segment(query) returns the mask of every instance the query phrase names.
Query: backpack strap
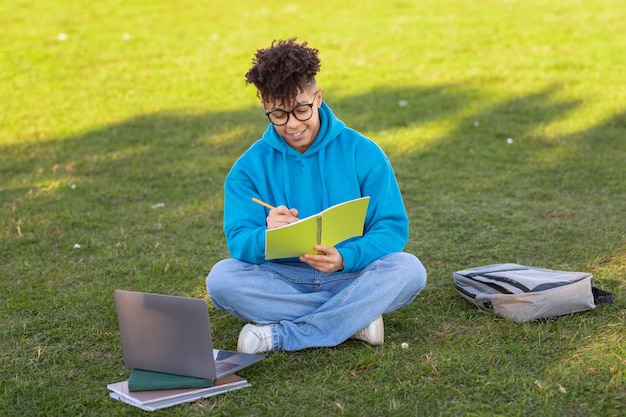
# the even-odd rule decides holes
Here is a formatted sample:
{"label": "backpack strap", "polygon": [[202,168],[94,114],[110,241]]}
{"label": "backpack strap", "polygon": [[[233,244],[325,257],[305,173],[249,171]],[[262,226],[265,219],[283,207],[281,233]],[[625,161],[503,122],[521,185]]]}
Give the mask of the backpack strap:
{"label": "backpack strap", "polygon": [[613,295],[610,293],[598,288],[594,286],[592,286],[592,291],[594,299],[594,301],[596,305],[600,304],[604,304],[613,303]]}

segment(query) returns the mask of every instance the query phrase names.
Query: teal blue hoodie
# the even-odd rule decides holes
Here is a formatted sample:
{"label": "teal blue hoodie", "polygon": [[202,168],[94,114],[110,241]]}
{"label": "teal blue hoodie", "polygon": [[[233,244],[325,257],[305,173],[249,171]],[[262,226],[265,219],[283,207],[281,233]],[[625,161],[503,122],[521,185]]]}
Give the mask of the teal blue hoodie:
{"label": "teal blue hoodie", "polygon": [[284,205],[298,210],[298,217],[305,218],[333,205],[363,196],[370,196],[363,236],[340,243],[336,247],[344,259],[344,272],[354,272],[385,255],[403,250],[408,238],[408,220],[400,191],[389,160],[380,147],[369,139],[352,129],[346,127],[323,101],[320,110],[321,126],[318,135],[306,151],[302,154],[290,147],[270,124],[261,139],[256,142],[235,162],[225,181],[224,230],[229,251],[232,257],[254,264],[264,263],[266,219],[268,210],[252,201],[252,196],[275,206]]}

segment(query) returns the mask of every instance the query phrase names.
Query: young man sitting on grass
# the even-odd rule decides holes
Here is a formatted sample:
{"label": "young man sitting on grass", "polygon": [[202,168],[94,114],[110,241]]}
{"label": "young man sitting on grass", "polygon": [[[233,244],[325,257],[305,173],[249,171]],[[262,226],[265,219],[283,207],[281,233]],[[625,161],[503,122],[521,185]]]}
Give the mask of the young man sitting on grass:
{"label": "young man sitting on grass", "polygon": [[[252,324],[246,324],[240,332],[237,349],[241,352],[254,353],[276,350],[293,351],[313,347],[335,346],[350,338],[360,339],[373,345],[382,345],[384,338],[383,314],[410,304],[426,285],[426,271],[416,256],[402,251],[408,239],[408,220],[402,197],[389,159],[374,142],[346,126],[324,101],[315,77],[320,69],[318,51],[292,40],[274,42],[269,48],[258,50],[246,78],[248,83],[254,84],[270,123],[264,134],[234,164],[225,181],[224,230],[231,258],[220,261],[211,270],[206,280],[208,294],[216,307]],[[364,196],[370,196],[363,236],[347,240],[332,247],[315,245],[316,254],[304,254],[298,258],[265,261],[265,231],[291,223],[337,204]],[[268,210],[252,201],[252,196],[275,206]]]}

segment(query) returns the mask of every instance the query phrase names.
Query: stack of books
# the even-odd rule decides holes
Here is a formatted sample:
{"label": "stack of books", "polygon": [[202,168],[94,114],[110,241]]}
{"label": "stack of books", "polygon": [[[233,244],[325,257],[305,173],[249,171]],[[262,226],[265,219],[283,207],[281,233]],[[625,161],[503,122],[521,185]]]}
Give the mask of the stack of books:
{"label": "stack of books", "polygon": [[247,380],[235,374],[230,375],[216,380],[204,379],[133,369],[129,380],[107,385],[111,397],[146,411],[152,411],[198,400],[230,391],[244,388],[251,385]]}

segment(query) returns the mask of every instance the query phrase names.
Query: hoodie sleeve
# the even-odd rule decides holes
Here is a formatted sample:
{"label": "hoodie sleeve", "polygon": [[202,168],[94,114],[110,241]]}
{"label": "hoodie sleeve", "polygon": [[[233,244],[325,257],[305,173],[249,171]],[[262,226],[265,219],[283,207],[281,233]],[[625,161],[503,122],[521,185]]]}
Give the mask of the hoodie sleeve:
{"label": "hoodie sleeve", "polygon": [[247,262],[257,264],[265,262],[264,256],[265,248],[265,234],[266,226],[265,221],[264,208],[253,202],[250,198],[259,195],[250,177],[235,164],[225,181],[224,220],[224,231],[229,252],[234,258]]}
{"label": "hoodie sleeve", "polygon": [[352,272],[360,270],[370,263],[388,254],[402,251],[408,240],[408,218],[398,184],[393,170],[388,158],[376,144],[370,141],[366,141],[357,146],[354,152],[354,159],[362,196],[370,196],[370,203],[367,213],[363,236],[346,242],[337,246],[344,259],[344,272]]}

